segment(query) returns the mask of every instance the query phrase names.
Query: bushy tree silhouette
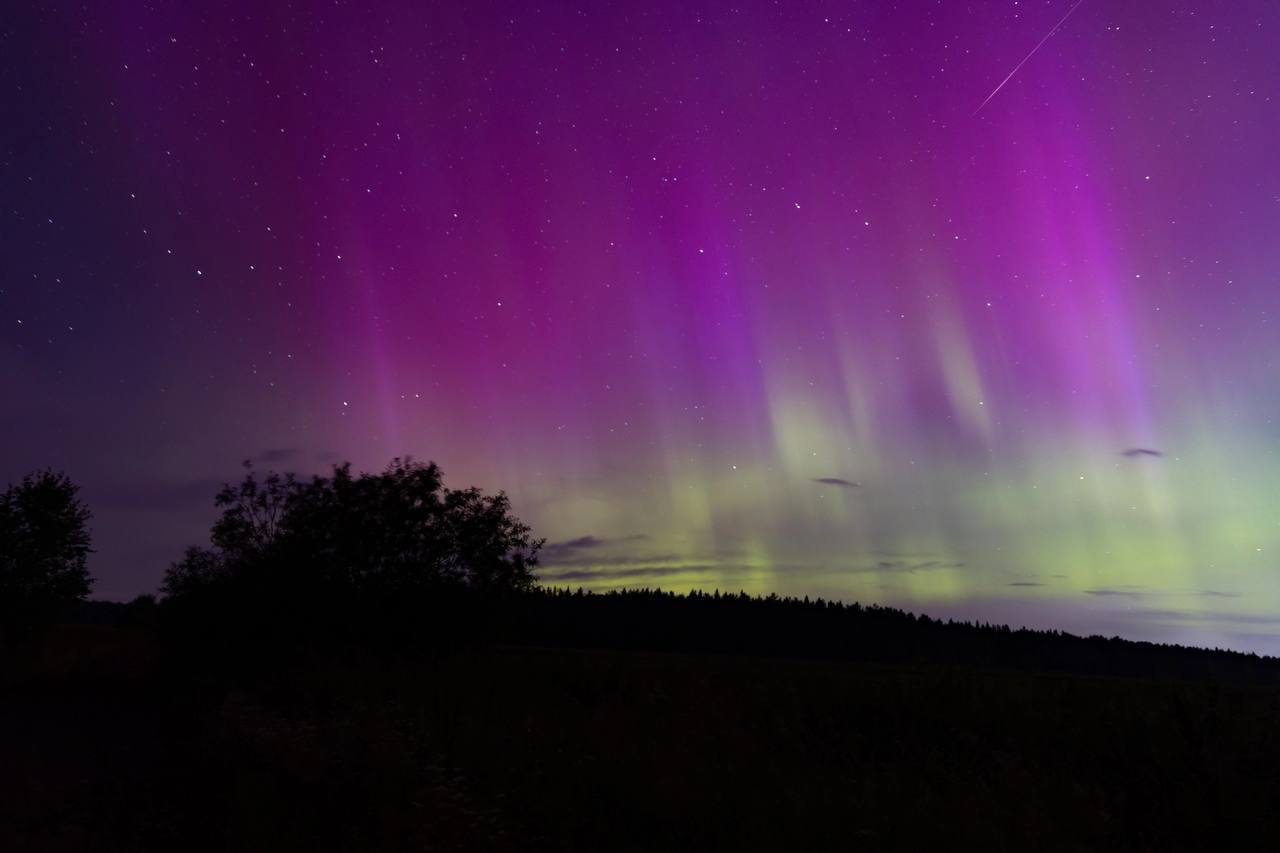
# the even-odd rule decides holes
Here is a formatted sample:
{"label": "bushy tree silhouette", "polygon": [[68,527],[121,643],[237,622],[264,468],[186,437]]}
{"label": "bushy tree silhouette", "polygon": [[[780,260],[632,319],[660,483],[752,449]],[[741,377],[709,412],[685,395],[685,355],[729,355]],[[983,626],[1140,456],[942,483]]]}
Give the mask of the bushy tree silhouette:
{"label": "bushy tree silhouette", "polygon": [[438,465],[397,458],[382,473],[354,475],[349,464],[335,466],[331,475],[305,479],[272,472],[260,477],[251,467],[239,484],[225,486],[214,499],[222,514],[212,527],[210,548],[191,547],[166,573],[162,587],[166,608],[180,632],[199,632],[206,647],[227,638],[231,624],[237,625],[235,641],[262,646],[315,641],[353,633],[382,633],[412,624],[416,632],[429,621],[459,625],[459,603],[528,590],[536,582],[533,572],[542,540],[533,538],[529,527],[514,517],[505,494],[486,495],[477,489],[447,489]]}
{"label": "bushy tree silhouette", "polygon": [[86,597],[91,589],[92,581],[86,566],[87,557],[92,551],[87,524],[92,514],[78,498],[78,487],[63,473],[46,470],[28,475],[19,483],[9,485],[0,496],[0,620],[7,640],[30,637],[63,610]]}
{"label": "bushy tree silhouette", "polygon": [[[270,512],[258,511],[257,540],[274,539],[291,558],[305,559],[331,583],[362,589],[409,591],[451,586],[486,592],[513,591],[530,588],[534,579],[532,571],[541,542],[530,537],[530,529],[510,514],[510,502],[503,493],[487,497],[477,489],[447,490],[438,465],[397,459],[381,474],[353,476],[349,464],[336,467],[331,478],[318,477],[301,484],[288,480],[269,482],[255,494],[273,496],[273,488],[290,490],[280,528],[273,530]],[[272,500],[257,499],[265,511],[273,505]]]}
{"label": "bushy tree silhouette", "polygon": [[266,574],[298,567],[306,576],[294,579],[312,586],[341,587],[351,591],[371,590],[406,591],[451,586],[489,592],[528,590],[535,581],[533,570],[542,541],[532,538],[530,528],[512,516],[506,494],[486,495],[476,488],[446,489],[438,465],[397,458],[382,473],[353,475],[349,463],[334,467],[332,476],[301,480],[292,474],[269,473],[260,479],[251,468],[239,484],[225,486],[214,499],[222,513],[211,531],[212,549],[193,547],[166,574],[162,590],[166,596],[181,595],[244,573]]}

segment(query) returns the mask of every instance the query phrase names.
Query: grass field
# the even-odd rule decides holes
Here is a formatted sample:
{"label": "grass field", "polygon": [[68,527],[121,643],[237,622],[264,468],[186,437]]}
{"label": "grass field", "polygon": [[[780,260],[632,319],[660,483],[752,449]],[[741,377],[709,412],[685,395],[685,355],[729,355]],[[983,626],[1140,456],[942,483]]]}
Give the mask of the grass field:
{"label": "grass field", "polygon": [[910,849],[1071,850],[1276,849],[1280,843],[1280,689],[1184,682],[724,656],[503,647],[412,661],[328,659],[227,689],[158,669],[145,630],[83,625],[57,635],[40,660],[6,667],[0,711],[0,850],[753,850]]}

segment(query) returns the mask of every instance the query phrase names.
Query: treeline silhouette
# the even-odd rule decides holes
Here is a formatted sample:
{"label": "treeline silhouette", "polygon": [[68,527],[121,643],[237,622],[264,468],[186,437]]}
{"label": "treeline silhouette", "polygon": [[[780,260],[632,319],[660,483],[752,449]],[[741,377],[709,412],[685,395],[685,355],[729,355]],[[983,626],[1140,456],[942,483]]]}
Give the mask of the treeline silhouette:
{"label": "treeline silhouette", "polygon": [[650,588],[597,593],[563,588],[539,588],[521,599],[503,603],[502,636],[507,642],[552,646],[679,652],[684,651],[892,663],[1003,668],[1020,670],[1280,684],[1280,659],[1221,649],[1205,649],[1093,636],[1083,637],[1056,630],[1015,629],[1000,624],[936,619],[890,607],[817,599],[694,591],[684,595]]}
{"label": "treeline silhouette", "polygon": [[0,615],[8,637],[36,635],[41,625],[79,605],[76,620],[114,620],[158,629],[162,653],[183,668],[226,675],[266,669],[304,657],[361,649],[400,653],[434,652],[499,642],[519,645],[752,655],[1154,677],[1280,683],[1280,660],[1242,653],[932,618],[888,607],[830,600],[694,591],[684,595],[650,588],[602,593],[538,586],[535,571],[542,542],[513,514],[506,494],[446,488],[438,465],[396,458],[382,472],[354,474],[349,464],[336,465],[329,476],[306,477],[247,469],[239,483],[225,485],[213,498],[220,514],[211,528],[209,546],[193,546],[165,572],[160,599],[144,595],[125,607],[83,603],[91,584],[84,562],[91,549],[85,525],[90,516],[68,476],[45,470],[0,493]]}

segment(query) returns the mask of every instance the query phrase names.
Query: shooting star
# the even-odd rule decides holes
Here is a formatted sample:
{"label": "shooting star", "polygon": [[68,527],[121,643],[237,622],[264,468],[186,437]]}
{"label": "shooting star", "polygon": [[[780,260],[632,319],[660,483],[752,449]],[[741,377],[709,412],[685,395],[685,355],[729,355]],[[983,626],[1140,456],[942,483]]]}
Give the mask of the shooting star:
{"label": "shooting star", "polygon": [[976,116],[1009,81],[1028,60],[1053,36],[1085,0],[1078,0],[1066,13],[1012,70],[987,97],[972,114],[971,118]]}

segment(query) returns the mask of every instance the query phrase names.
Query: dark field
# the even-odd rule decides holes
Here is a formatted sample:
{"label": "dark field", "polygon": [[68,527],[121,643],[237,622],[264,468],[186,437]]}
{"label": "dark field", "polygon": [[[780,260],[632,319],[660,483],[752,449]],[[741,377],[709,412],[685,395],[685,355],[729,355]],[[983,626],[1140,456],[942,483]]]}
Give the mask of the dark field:
{"label": "dark field", "polygon": [[1068,850],[1279,849],[1280,829],[1280,688],[1208,682],[977,670],[952,666],[807,661],[760,657],[502,647],[404,661],[352,656],[304,664],[231,688],[158,667],[149,631],[121,626],[79,626],[59,631],[39,660],[6,666],[0,710],[0,850],[857,850],[907,849]]}

